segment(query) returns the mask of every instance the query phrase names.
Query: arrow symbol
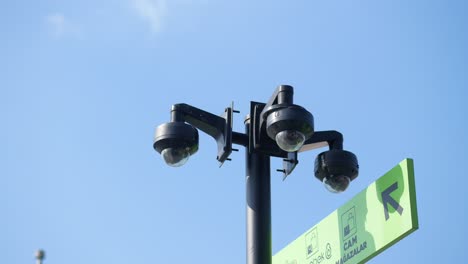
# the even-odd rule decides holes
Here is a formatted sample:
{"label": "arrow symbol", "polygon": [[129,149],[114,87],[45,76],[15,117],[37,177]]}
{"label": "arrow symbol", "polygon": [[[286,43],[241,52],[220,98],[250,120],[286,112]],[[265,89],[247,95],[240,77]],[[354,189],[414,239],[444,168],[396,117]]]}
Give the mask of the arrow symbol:
{"label": "arrow symbol", "polygon": [[399,203],[390,196],[391,193],[397,189],[398,189],[398,182],[396,182],[390,186],[381,193],[382,201],[383,201],[384,211],[386,222],[389,218],[388,204],[389,204],[401,215],[402,215],[403,209]]}

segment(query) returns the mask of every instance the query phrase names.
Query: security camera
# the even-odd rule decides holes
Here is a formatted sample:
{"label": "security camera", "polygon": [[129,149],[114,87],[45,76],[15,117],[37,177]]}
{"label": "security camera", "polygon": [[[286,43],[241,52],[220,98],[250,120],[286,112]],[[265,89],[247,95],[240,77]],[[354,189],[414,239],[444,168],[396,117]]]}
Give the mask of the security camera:
{"label": "security camera", "polygon": [[348,187],[351,181],[358,177],[359,167],[357,157],[352,152],[333,149],[328,151],[323,152],[318,155],[315,161],[315,177],[319,180],[323,182],[327,190],[334,193],[339,193],[345,191]]}
{"label": "security camera", "polygon": [[154,142],[153,146],[156,151],[161,154],[165,162],[169,165],[175,167],[181,166],[187,162],[190,156],[194,154],[198,149],[199,141],[198,130],[191,125],[183,122],[168,122],[170,123],[165,123],[157,127],[155,134]]}
{"label": "security camera", "polygon": [[312,114],[302,107],[295,105],[277,105],[271,110],[266,112],[266,130],[269,137],[274,140],[281,149],[287,152],[294,152],[299,150],[303,145],[305,141],[311,137],[314,132],[313,118]]}

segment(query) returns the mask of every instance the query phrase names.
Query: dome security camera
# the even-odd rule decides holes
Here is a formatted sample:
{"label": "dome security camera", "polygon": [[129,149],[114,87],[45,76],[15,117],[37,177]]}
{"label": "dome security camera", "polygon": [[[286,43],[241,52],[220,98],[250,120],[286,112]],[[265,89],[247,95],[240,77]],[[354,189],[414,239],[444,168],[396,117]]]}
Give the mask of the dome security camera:
{"label": "dome security camera", "polygon": [[168,122],[157,127],[153,146],[156,151],[161,154],[164,160],[169,166],[176,167],[182,166],[188,161],[189,157],[195,153],[198,149],[199,142],[198,130],[191,125],[183,122]]}
{"label": "dome security camera", "polygon": [[319,180],[323,182],[327,190],[334,193],[339,193],[345,191],[348,187],[351,181],[358,177],[359,167],[357,157],[352,152],[333,149],[328,151],[323,152],[318,155],[315,161],[315,177]]}
{"label": "dome security camera", "polygon": [[279,105],[276,107],[271,107],[274,108],[266,113],[266,130],[269,137],[275,141],[281,149],[287,152],[294,152],[299,150],[303,145],[305,141],[311,137],[314,132],[314,123],[312,114],[302,107],[295,105],[289,105],[285,106]]}

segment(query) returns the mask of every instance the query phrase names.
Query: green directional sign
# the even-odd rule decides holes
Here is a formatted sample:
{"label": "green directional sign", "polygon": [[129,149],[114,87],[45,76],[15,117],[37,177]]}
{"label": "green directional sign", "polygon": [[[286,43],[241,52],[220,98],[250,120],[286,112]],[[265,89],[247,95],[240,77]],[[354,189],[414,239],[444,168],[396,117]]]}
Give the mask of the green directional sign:
{"label": "green directional sign", "polygon": [[276,254],[273,258],[273,264],[345,264],[362,263],[367,261],[403,238],[418,229],[418,222],[415,193],[413,159],[405,159],[379,179],[374,182],[348,202],[307,231]]}

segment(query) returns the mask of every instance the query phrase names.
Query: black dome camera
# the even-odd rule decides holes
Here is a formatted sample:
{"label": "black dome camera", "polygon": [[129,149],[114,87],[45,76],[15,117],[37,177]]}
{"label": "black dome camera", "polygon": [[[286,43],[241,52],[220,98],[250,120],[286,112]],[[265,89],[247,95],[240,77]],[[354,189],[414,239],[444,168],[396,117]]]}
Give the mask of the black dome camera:
{"label": "black dome camera", "polygon": [[157,127],[153,146],[156,151],[161,154],[165,162],[169,165],[175,167],[179,167],[186,163],[190,156],[194,154],[198,149],[199,142],[198,130],[191,125],[183,122],[168,122]]}
{"label": "black dome camera", "polygon": [[358,177],[359,167],[357,157],[352,152],[333,149],[328,151],[323,152],[318,155],[315,161],[315,168],[314,170],[316,178],[324,183],[325,187],[331,192],[338,193],[345,191],[349,185],[351,181]]}
{"label": "black dome camera", "polygon": [[312,114],[302,107],[295,105],[280,105],[277,107],[272,107],[272,109],[266,112],[266,124],[267,126],[266,131],[269,137],[275,141],[281,149],[287,152],[294,152],[299,150],[303,146],[304,142],[312,136],[314,132],[314,122]]}

